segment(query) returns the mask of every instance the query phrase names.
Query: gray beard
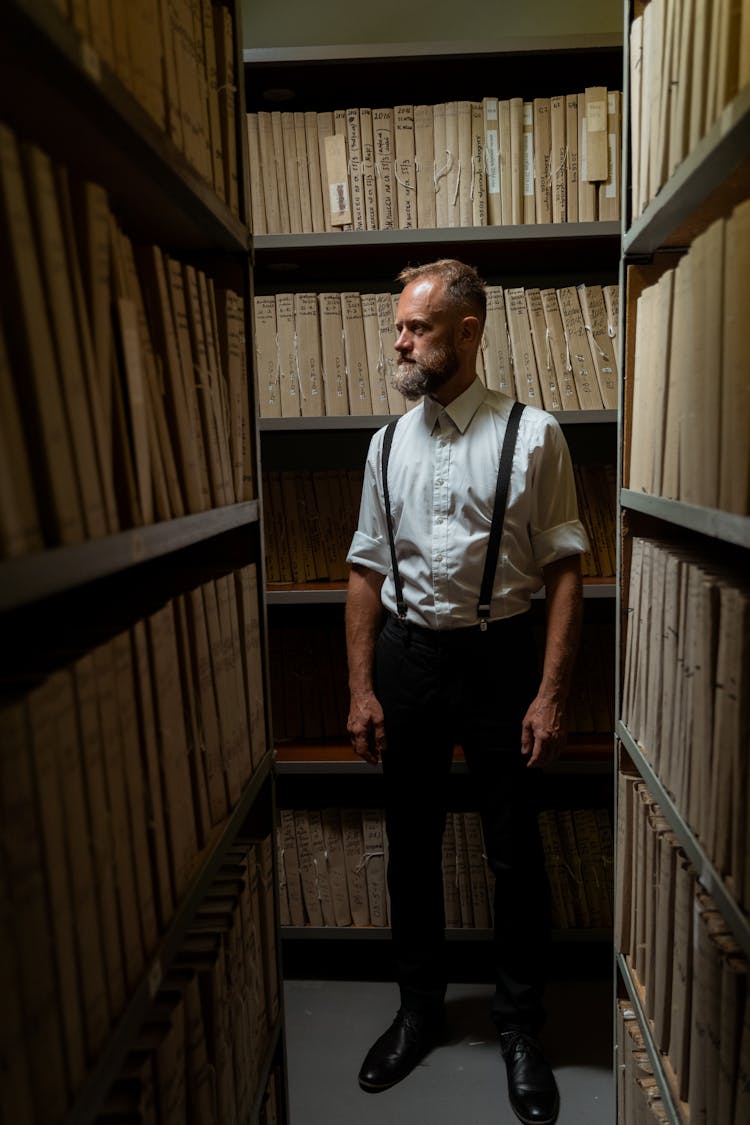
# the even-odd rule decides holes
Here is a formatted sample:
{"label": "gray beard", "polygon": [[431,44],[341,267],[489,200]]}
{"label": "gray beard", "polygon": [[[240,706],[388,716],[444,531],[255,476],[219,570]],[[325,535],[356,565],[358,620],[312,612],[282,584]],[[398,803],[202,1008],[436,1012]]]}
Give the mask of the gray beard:
{"label": "gray beard", "polygon": [[391,380],[392,386],[410,401],[415,401],[421,397],[435,392],[456,373],[458,363],[455,355],[450,348],[439,348],[434,350],[427,363],[402,363],[397,366]]}

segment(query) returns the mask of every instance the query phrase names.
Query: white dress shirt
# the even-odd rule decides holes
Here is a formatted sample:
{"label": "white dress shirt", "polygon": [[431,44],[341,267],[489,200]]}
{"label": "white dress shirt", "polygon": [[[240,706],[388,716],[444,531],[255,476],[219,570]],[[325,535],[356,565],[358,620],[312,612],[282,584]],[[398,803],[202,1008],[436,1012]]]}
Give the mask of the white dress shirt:
{"label": "white dress shirt", "polygon": [[[476,624],[479,593],[491,524],[500,453],[513,400],[498,392],[487,390],[478,378],[446,408],[428,397],[398,420],[387,472],[398,565],[409,621],[436,630]],[[587,551],[588,543],[578,512],[570,454],[558,423],[550,413],[527,406],[521,418],[510,479],[504,526],[490,612],[491,621],[526,612],[531,595],[543,586],[542,568],[555,560]],[[381,468],[384,427],[372,437],[366,465],[358,526],[346,560],[385,575],[381,596],[387,610],[397,613],[386,520]]]}

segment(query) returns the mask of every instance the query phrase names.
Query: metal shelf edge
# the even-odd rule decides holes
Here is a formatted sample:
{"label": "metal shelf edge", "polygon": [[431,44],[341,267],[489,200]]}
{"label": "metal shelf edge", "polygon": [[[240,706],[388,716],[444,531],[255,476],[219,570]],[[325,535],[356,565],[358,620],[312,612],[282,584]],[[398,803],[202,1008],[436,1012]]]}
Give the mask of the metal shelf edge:
{"label": "metal shelf edge", "polygon": [[[379,763],[368,765],[358,760],[346,761],[325,760],[317,761],[277,761],[274,765],[274,770],[277,776],[316,776],[347,775],[365,778],[382,775],[382,767]],[[578,776],[607,776],[613,773],[613,760],[597,759],[590,761],[580,758],[571,758],[570,760],[562,759],[547,766],[544,772],[551,775]],[[456,775],[468,773],[466,761],[454,761],[451,766],[451,774]]]}
{"label": "metal shelf edge", "polygon": [[[301,927],[289,926],[280,928],[282,940],[304,941],[321,940],[341,940],[345,941],[368,940],[388,940],[391,936],[391,927],[361,926],[342,927],[308,926]],[[572,941],[578,943],[590,943],[612,940],[612,930],[608,928],[595,928],[588,930],[554,930],[552,934],[553,941],[558,942]],[[447,940],[452,942],[461,941],[491,941],[493,937],[493,929],[485,929],[448,927],[445,932]]]}
{"label": "metal shelf edge", "polygon": [[[259,418],[258,427],[261,433],[279,433],[296,434],[301,431],[362,430],[376,430],[381,428],[398,415],[368,415],[354,416],[349,415],[336,417],[276,418]],[[552,412],[552,416],[563,426],[579,424],[612,424],[617,422],[617,410],[608,409]]]}
{"label": "metal shelf edge", "polygon": [[292,65],[296,63],[316,61],[333,64],[342,60],[349,62],[360,59],[374,59],[417,58],[425,56],[443,56],[455,58],[477,55],[539,53],[622,48],[624,38],[620,32],[594,32],[573,35],[541,37],[523,36],[509,37],[498,40],[466,40],[458,44],[454,41],[335,44],[330,46],[300,46],[243,48],[244,65],[277,64]]}
{"label": "metal shelf edge", "polygon": [[722,878],[708,858],[692,830],[684,819],[625,724],[619,719],[616,732],[646,785],[657,801],[662,811],[678,838],[682,847],[696,870],[700,883],[715,901],[724,918],[745,955],[750,957],[750,920],[744,915],[735,899],[728,890]]}
{"label": "metal shelf edge", "polygon": [[257,499],[189,515],[68,546],[53,548],[5,560],[0,565],[0,613],[21,608],[41,599],[75,589],[91,582],[187,548],[231,530],[257,522],[259,509]]}
{"label": "metal shelf edge", "polygon": [[608,238],[619,241],[622,228],[619,221],[597,221],[581,223],[528,224],[503,226],[398,229],[365,231],[313,233],[280,233],[255,235],[253,240],[256,259],[262,258],[264,253],[279,250],[316,251],[350,247],[404,246],[475,242],[529,242],[574,241],[599,238]]}
{"label": "metal shelf edge", "polygon": [[[270,606],[287,605],[345,604],[347,592],[345,587],[332,589],[294,589],[284,590],[274,589],[266,591],[266,604]],[[584,582],[583,589],[584,598],[588,600],[606,600],[615,598],[617,588],[614,582],[608,583],[594,583],[588,584]],[[532,595],[532,600],[543,600],[545,596],[543,590]]]}
{"label": "metal shelf edge", "polygon": [[640,1026],[649,1056],[654,1074],[663,1100],[670,1114],[669,1125],[682,1125],[682,1119],[675,1103],[673,1094],[662,1068],[661,1054],[653,1038],[648,1020],[642,1006],[626,960],[620,952],[616,958],[618,967]]}
{"label": "metal shelf edge", "polygon": [[719,540],[745,548],[750,548],[750,517],[653,495],[622,488],[620,494],[620,500],[622,507],[648,515]]}
{"label": "metal shelf edge", "polygon": [[688,219],[747,157],[750,134],[750,86],[746,86],[723,110],[719,118],[677,168],[665,185],[623,235],[623,252],[626,257],[641,254],[650,254],[663,247],[672,234]]}

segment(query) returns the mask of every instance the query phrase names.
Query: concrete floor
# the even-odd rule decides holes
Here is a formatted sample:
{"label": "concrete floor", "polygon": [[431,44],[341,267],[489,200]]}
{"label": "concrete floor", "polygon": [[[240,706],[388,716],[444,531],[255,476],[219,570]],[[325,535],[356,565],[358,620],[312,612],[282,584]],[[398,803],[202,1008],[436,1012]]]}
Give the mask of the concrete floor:
{"label": "concrete floor", "polygon": [[[450,986],[447,1001],[448,1037],[402,1084],[375,1095],[361,1091],[356,1080],[359,1067],[372,1042],[390,1024],[398,1005],[396,986],[382,981],[299,980],[285,982],[286,1031],[291,1125],[519,1125],[508,1103],[505,1069],[488,1014],[490,986],[468,982]],[[611,1125],[615,1122],[612,1059],[612,983],[606,979],[567,979],[549,984],[546,999],[549,1016],[542,1041],[556,1075],[562,1099],[558,1125]]]}

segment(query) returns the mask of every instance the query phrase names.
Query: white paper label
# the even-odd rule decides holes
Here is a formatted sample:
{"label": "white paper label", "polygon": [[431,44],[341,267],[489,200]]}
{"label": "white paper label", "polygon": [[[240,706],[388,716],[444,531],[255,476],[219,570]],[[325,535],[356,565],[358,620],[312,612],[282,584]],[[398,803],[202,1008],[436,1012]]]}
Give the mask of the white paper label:
{"label": "white paper label", "polygon": [[329,185],[331,215],[332,224],[336,224],[345,223],[350,221],[349,209],[348,186],[344,181],[335,183]]}
{"label": "white paper label", "polygon": [[524,136],[524,196],[534,196],[534,175],[533,152],[533,135],[527,132]]}
{"label": "white paper label", "polygon": [[604,131],[606,127],[606,110],[604,101],[599,100],[588,103],[586,111],[587,125],[588,129],[593,132]]}
{"label": "white paper label", "polygon": [[616,138],[615,134],[611,133],[608,135],[609,143],[609,166],[610,174],[605,189],[605,198],[616,198],[616,184],[615,180],[617,172],[617,163]]}
{"label": "white paper label", "polygon": [[487,130],[485,135],[486,139],[485,157],[486,165],[488,192],[490,194],[499,194],[500,190],[498,135],[496,130]]}

